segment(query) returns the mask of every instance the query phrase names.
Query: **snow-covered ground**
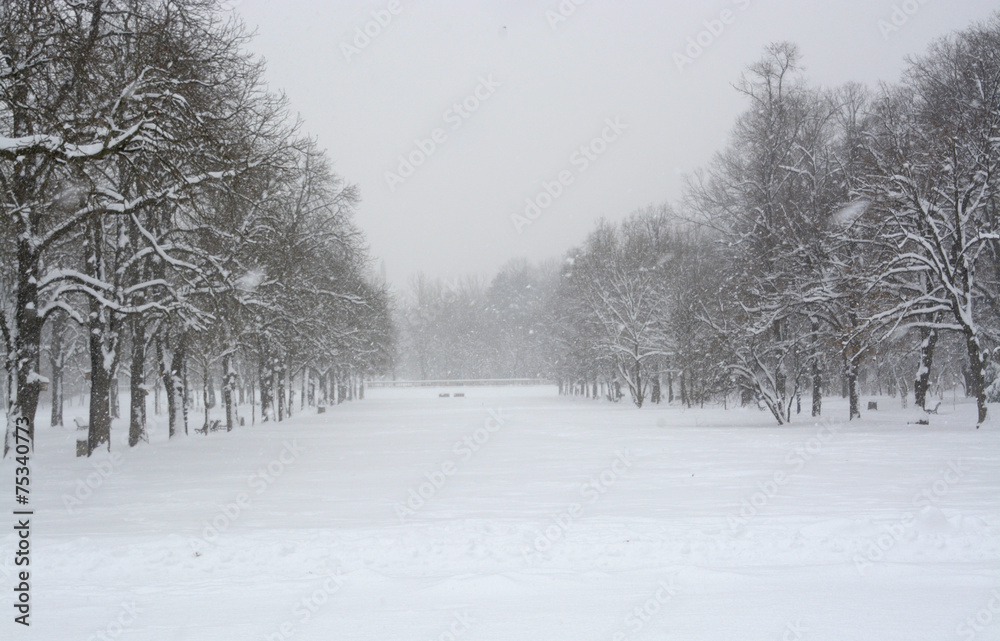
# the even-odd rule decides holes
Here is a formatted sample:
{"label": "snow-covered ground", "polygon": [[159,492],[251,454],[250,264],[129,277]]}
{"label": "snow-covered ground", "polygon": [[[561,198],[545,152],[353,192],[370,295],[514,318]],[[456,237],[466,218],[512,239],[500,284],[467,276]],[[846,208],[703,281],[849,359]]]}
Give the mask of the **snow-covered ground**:
{"label": "snow-covered ground", "polygon": [[973,405],[945,401],[929,426],[906,424],[917,416],[890,399],[879,399],[880,410],[848,424],[841,400],[827,400],[824,420],[779,427],[759,410],[643,407],[558,397],[552,388],[464,388],[465,398],[438,398],[438,389],[368,390],[368,398],[317,415],[313,409],[284,422],[167,441],[160,424],[148,443],[129,451],[119,422],[112,456],[76,459],[73,430],[39,427],[32,473],[32,627],[13,624],[13,463],[0,462],[0,501],[7,523],[1,535],[2,639],[383,640],[760,640],[793,641],[1000,639],[1000,437],[995,416],[977,432]]}

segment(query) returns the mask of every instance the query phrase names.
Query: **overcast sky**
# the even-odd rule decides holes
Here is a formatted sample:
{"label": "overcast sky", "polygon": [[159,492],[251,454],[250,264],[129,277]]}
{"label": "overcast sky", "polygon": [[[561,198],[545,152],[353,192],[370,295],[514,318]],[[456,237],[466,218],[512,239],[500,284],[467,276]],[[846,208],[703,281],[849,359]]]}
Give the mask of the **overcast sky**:
{"label": "overcast sky", "polygon": [[[932,40],[986,16],[997,7],[995,0],[839,0],[828,2],[733,0],[702,2],[615,2],[611,0],[472,2],[230,0],[257,35],[252,48],[267,59],[269,84],[283,91],[345,179],[360,186],[362,198],[357,218],[377,259],[384,260],[389,281],[399,291],[417,271],[446,279],[469,273],[489,277],[512,257],[553,258],[584,239],[598,218],[620,219],[639,207],[678,200],[684,175],[705,164],[724,145],[735,117],[745,106],[731,85],[769,42],[788,40],[799,44],[808,79],[830,87],[852,80],[872,84],[897,79],[906,55],[922,53]],[[529,199],[542,205],[525,213]],[[400,156],[420,166],[401,166]]]}

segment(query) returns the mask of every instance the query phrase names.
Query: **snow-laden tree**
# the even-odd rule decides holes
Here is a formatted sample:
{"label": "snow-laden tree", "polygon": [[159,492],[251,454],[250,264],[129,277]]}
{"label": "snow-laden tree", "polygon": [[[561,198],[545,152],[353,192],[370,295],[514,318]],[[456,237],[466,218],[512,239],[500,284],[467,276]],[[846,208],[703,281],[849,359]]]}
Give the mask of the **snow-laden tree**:
{"label": "snow-laden tree", "polygon": [[876,286],[905,295],[871,319],[894,332],[915,328],[925,331],[925,346],[939,331],[956,331],[964,337],[969,361],[970,392],[978,401],[978,423],[985,421],[988,365],[991,351],[1000,339],[995,333],[995,293],[990,282],[980,282],[979,269],[988,266],[1000,240],[1000,41],[1000,15],[936,43],[925,56],[912,61],[900,88],[888,91],[878,108],[870,149],[873,170],[859,193],[870,202],[876,232],[885,241],[890,257],[875,278]]}
{"label": "snow-laden tree", "polygon": [[281,411],[287,413],[288,371],[300,371],[332,334],[343,347],[340,360],[383,367],[371,353],[382,351],[390,333],[371,312],[388,306],[383,291],[364,285],[365,260],[362,241],[349,219],[358,195],[329,170],[327,161],[311,142],[298,138],[282,104],[261,82],[263,65],[244,51],[248,32],[211,0],[93,0],[78,3],[55,1],[0,4],[0,203],[6,224],[0,232],[4,313],[0,323],[5,344],[9,430],[18,417],[33,417],[43,383],[38,367],[44,322],[55,313],[86,326],[90,357],[90,427],[88,450],[109,446],[114,377],[128,364],[131,397],[129,442],[133,445],[144,438],[147,345],[155,345],[158,374],[166,391],[171,436],[186,430],[190,393],[188,362],[194,353],[205,390],[221,365],[228,426],[234,425],[235,358],[247,358],[246,344],[256,342],[267,355],[268,377]]}
{"label": "snow-laden tree", "polygon": [[722,296],[713,309],[706,308],[706,321],[730,349],[730,368],[738,381],[783,424],[791,419],[793,406],[797,408],[807,364],[811,364],[814,379],[819,356],[816,338],[820,330],[814,290],[828,268],[823,232],[835,184],[834,167],[828,151],[828,131],[835,110],[824,96],[806,86],[798,72],[798,53],[794,45],[783,43],[769,46],[762,59],[750,66],[737,87],[751,105],[738,119],[729,144],[706,171],[696,174],[689,184],[687,205],[690,215],[717,232],[724,249],[726,278],[721,287]]}
{"label": "snow-laden tree", "polygon": [[98,212],[77,191],[89,189],[80,176],[92,165],[105,164],[159,136],[156,117],[173,101],[174,89],[163,71],[141,64],[128,67],[120,55],[130,34],[120,20],[133,9],[124,2],[50,2],[6,2],[0,5],[0,203],[15,258],[2,323],[9,390],[7,450],[11,431],[18,418],[33,419],[43,381],[38,371],[42,328],[45,318],[61,305],[71,315],[76,312],[48,290],[47,253],[78,231]]}
{"label": "snow-laden tree", "polygon": [[585,345],[583,355],[589,350],[597,370],[611,368],[606,381],[612,386],[617,382],[624,383],[634,404],[641,407],[658,380],[660,364],[669,354],[670,342],[667,329],[669,320],[668,263],[672,257],[673,223],[669,210],[662,208],[636,213],[618,226],[606,222],[599,224],[579,250],[573,253],[561,285],[566,293],[564,297],[575,333],[568,341]]}

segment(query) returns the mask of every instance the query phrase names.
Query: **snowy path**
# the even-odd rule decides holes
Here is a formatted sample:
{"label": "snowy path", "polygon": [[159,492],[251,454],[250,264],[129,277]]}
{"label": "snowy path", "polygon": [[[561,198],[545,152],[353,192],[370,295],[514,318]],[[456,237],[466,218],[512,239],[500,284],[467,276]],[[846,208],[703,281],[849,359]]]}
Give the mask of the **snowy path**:
{"label": "snowy path", "polygon": [[[2,639],[87,639],[99,632],[120,639],[365,639],[572,640],[651,639],[898,640],[1000,639],[1000,443],[994,421],[975,431],[972,405],[945,406],[929,427],[908,426],[903,411],[867,412],[862,422],[776,427],[759,411],[644,408],[559,398],[549,389],[468,390],[466,398],[439,399],[435,390],[370,390],[368,400],[270,426],[165,442],[157,430],[151,444],[101,462],[73,459],[71,431],[41,428],[33,474],[33,624],[28,634],[4,616]],[[15,538],[4,529],[0,575],[6,574]],[[840,419],[847,411],[831,400],[824,411]],[[13,467],[5,460],[0,469],[8,489]],[[7,489],[0,504],[8,516],[13,506]]]}

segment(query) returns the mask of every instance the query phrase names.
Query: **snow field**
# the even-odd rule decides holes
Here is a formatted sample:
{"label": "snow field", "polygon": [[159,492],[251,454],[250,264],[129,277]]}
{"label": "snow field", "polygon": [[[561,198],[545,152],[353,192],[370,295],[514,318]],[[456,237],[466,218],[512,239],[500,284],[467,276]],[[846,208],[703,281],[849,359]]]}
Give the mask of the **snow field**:
{"label": "snow field", "polygon": [[[163,425],[153,426],[150,443],[131,450],[123,445],[125,421],[115,422],[114,452],[88,460],[74,458],[74,430],[39,426],[32,472],[32,627],[27,632],[7,615],[0,624],[3,639],[444,639],[719,639],[889,640],[1000,639],[1000,451],[994,419],[977,432],[973,405],[945,403],[929,426],[909,425],[915,412],[886,408],[848,424],[840,399],[827,399],[824,419],[779,427],[758,410],[632,406],[556,396],[554,388],[469,388],[464,398],[438,398],[438,388],[367,389],[366,400],[338,406],[319,416],[309,409],[285,422],[166,441]],[[8,525],[0,538],[0,577],[9,585],[15,535]],[[10,459],[0,463],[5,514],[13,509]]]}

